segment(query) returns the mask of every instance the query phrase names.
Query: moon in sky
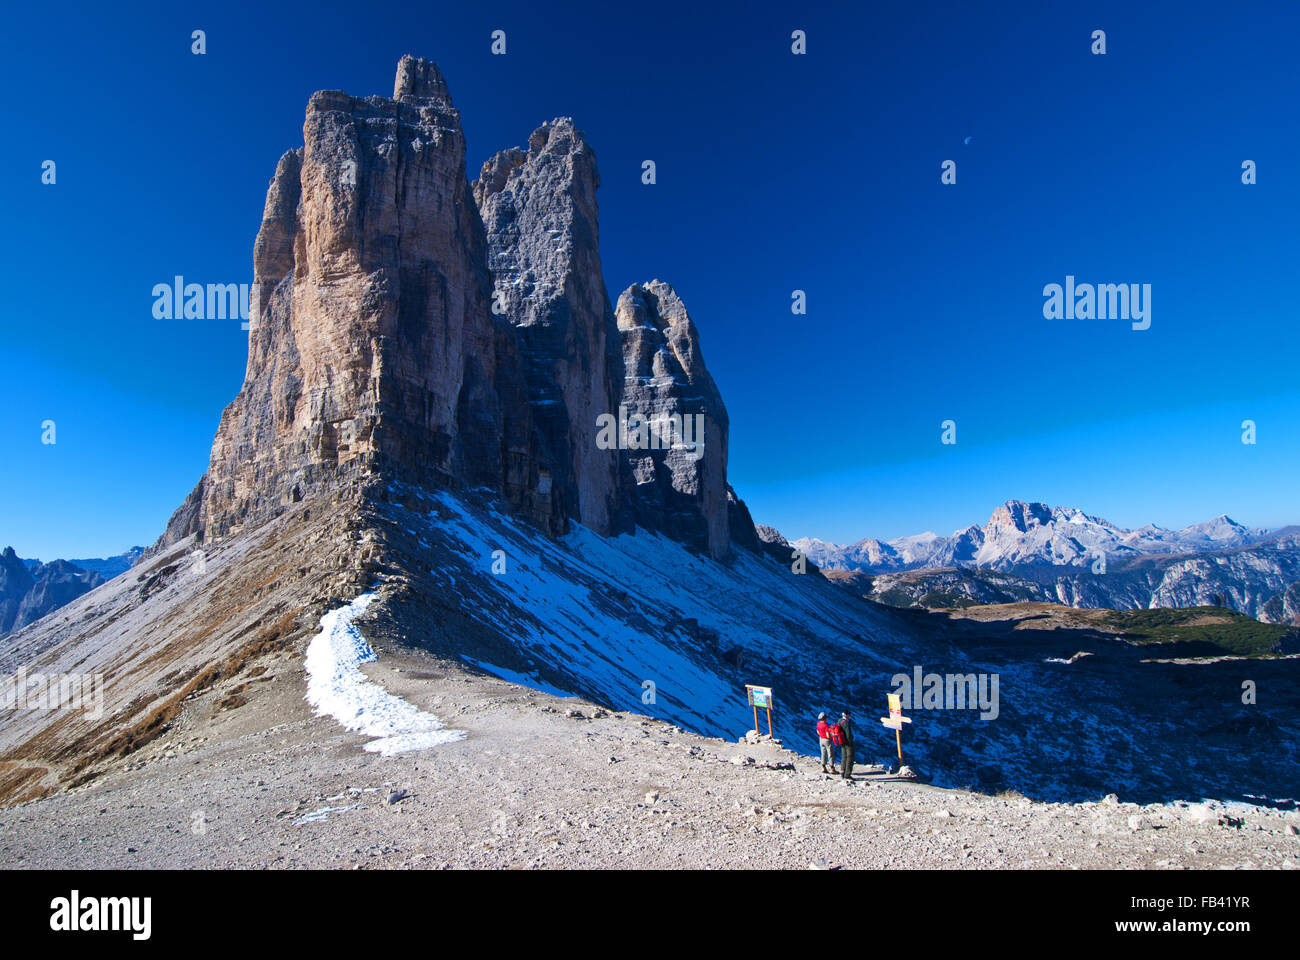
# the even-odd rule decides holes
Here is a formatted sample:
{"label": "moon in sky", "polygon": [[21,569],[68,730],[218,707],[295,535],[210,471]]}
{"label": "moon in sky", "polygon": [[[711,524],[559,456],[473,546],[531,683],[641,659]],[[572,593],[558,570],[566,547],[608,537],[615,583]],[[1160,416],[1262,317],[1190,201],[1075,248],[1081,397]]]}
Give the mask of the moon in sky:
{"label": "moon in sky", "polygon": [[966,136],[964,142],[966,144],[970,144],[972,137],[970,136]]}

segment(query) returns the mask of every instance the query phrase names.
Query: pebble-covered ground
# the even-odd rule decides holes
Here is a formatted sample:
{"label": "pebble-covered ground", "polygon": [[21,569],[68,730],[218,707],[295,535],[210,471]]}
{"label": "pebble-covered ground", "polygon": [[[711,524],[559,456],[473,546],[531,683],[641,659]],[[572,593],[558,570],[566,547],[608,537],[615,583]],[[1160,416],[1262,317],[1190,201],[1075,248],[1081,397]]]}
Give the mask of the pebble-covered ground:
{"label": "pebble-covered ground", "polygon": [[362,750],[366,740],[309,711],[301,658],[284,652],[245,693],[245,704],[221,710],[218,689],[195,697],[172,729],[97,781],[68,793],[0,811],[0,866],[35,868],[782,868],[1300,868],[1300,814],[1211,804],[1136,805],[1116,802],[1041,805],[1015,795],[990,796],[861,774],[852,784],[821,775],[820,763],[771,743],[741,744],[694,736],[670,725],[528,690],[427,658],[386,658],[365,668],[369,677],[468,734],[464,740],[390,758]]}

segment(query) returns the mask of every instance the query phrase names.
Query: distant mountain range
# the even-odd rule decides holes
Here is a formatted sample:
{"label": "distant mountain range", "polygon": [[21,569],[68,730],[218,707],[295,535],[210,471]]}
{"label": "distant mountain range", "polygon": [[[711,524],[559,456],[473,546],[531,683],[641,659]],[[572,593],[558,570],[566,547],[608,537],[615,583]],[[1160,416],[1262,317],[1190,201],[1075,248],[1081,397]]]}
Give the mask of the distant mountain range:
{"label": "distant mountain range", "polygon": [[804,537],[790,543],[825,571],[846,573],[871,598],[897,606],[938,607],[1041,599],[1075,606],[1120,609],[1214,605],[1230,607],[1268,622],[1296,622],[1300,615],[1300,526],[1269,530],[1246,527],[1225,516],[1174,531],[1151,524],[1131,531],[1073,508],[1012,500],[996,508],[985,526],[972,525],[945,538],[930,532],[886,541],[868,538],[847,546]]}
{"label": "distant mountain range", "polygon": [[48,562],[18,557],[12,547],[7,547],[0,555],[0,636],[4,636],[44,616],[130,568],[143,552],[143,548],[136,547],[114,557],[68,560],[58,559]]}
{"label": "distant mountain range", "polygon": [[985,526],[972,525],[945,538],[931,532],[884,541],[868,537],[846,547],[809,537],[792,541],[792,545],[824,570],[887,572],[959,565],[1008,570],[1020,565],[1093,566],[1099,556],[1107,562],[1145,555],[1195,553],[1254,544],[1288,533],[1300,533],[1300,526],[1277,531],[1248,528],[1224,516],[1175,531],[1152,524],[1131,531],[1073,508],[1011,500],[996,508]]}

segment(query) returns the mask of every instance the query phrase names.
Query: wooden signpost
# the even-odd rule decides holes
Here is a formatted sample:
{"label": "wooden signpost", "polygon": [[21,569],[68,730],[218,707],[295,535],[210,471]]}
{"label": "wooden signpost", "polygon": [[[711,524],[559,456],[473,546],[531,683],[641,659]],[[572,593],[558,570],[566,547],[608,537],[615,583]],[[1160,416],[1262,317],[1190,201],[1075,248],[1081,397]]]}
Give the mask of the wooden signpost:
{"label": "wooden signpost", "polygon": [[888,694],[889,716],[880,718],[883,725],[895,731],[897,748],[900,764],[902,763],[901,740],[902,723],[912,723],[911,719],[901,715],[901,697],[897,694]]}
{"label": "wooden signpost", "polygon": [[757,736],[759,731],[758,708],[762,707],[766,708],[769,731],[769,737],[773,736],[771,712],[773,697],[771,688],[751,685],[746,685],[747,699],[754,711],[754,731]]}

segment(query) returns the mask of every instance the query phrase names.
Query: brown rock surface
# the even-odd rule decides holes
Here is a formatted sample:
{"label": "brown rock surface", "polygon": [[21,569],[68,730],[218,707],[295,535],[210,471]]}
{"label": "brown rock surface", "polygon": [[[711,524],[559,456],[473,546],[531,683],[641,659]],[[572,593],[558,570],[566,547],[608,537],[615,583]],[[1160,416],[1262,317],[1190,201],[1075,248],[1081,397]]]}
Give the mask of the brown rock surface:
{"label": "brown rock surface", "polygon": [[261,308],[252,325],[245,385],[223,416],[213,447],[198,524],[207,536],[226,536],[250,520],[266,518],[325,484],[349,483],[378,470],[389,478],[434,483],[450,480],[493,487],[527,510],[535,480],[528,448],[527,410],[517,408],[518,358],[503,324],[492,317],[484,233],[469,191],[459,115],[434,64],[405,57],[399,65],[394,100],[324,91],[311,97],[304,126],[304,148],[284,154],[271,184],[255,249],[255,285]]}
{"label": "brown rock surface", "polygon": [[[696,328],[672,288],[657,282],[625,292],[617,321],[602,278],[595,193],[600,181],[593,150],[570,119],[557,119],[533,131],[526,149],[507,149],[486,163],[472,188],[467,179],[461,122],[436,64],[406,56],[399,64],[392,99],[322,91],[311,97],[304,126],[304,147],[283,154],[270,185],[254,253],[254,303],[245,384],[221,418],[206,475],[169,524],[160,548],[192,534],[217,539],[268,519],[321,490],[357,486],[368,479],[490,489],[552,534],[563,533],[574,518],[604,536],[640,526],[661,530],[716,558],[727,555],[734,516],[745,547],[755,548],[747,513],[726,487],[727,413],[699,354]],[[637,415],[705,415],[704,458],[679,450],[646,452],[601,448],[597,418],[617,415],[621,405]]]}

